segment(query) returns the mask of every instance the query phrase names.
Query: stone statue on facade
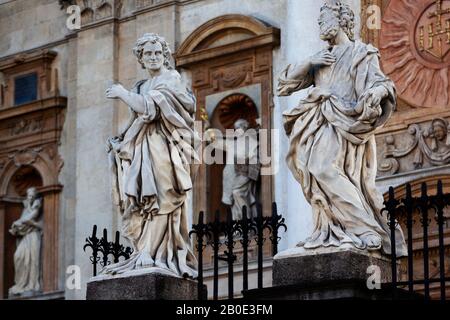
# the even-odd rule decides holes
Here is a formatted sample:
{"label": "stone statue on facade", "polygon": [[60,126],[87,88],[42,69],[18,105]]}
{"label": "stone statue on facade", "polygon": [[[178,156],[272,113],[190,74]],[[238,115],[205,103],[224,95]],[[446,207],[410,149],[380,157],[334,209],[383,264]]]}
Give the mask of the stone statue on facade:
{"label": "stone statue on facade", "polygon": [[23,203],[24,208],[19,219],[13,223],[9,231],[13,236],[17,237],[17,244],[14,256],[14,268],[15,272],[14,281],[14,286],[9,289],[9,296],[20,295],[26,295],[35,293],[40,291],[41,257],[40,258],[41,246],[41,233],[42,227],[39,220],[40,216],[40,212],[42,205],[42,199],[38,197],[37,188],[28,188],[27,195]]}
{"label": "stone statue on facade", "polygon": [[[328,42],[328,47],[314,55],[302,63],[288,66],[279,78],[278,91],[279,96],[287,96],[299,90],[309,88],[306,97],[299,102],[297,106],[283,114],[285,130],[291,140],[286,163],[301,186],[305,197],[312,207],[313,213],[313,234],[298,246],[308,249],[333,246],[340,247],[348,244],[359,249],[376,250],[381,249],[386,253],[390,253],[389,229],[386,222],[386,217],[381,216],[383,201],[382,195],[376,190],[375,180],[377,169],[376,149],[374,131],[386,123],[396,106],[396,94],[393,82],[384,75],[379,66],[378,49],[354,39],[354,14],[349,6],[338,1],[333,4],[325,4],[321,9],[319,21],[321,39]],[[396,232],[397,256],[406,255],[406,250],[403,235],[399,227]]]}
{"label": "stone statue on facade", "polygon": [[197,277],[197,261],[190,245],[186,198],[192,187],[193,172],[191,165],[197,160],[196,147],[200,141],[193,129],[196,101],[194,95],[183,82],[180,75],[171,64],[171,52],[167,42],[161,36],[151,33],[139,38],[133,50],[139,62],[149,75],[148,79],[140,81],[130,90],[126,90],[122,85],[116,84],[107,89],[106,94],[107,98],[122,100],[128,106],[131,116],[125,129],[119,136],[109,139],[110,160],[113,177],[113,197],[120,210],[122,217],[122,233],[132,244],[134,252],[130,259],[104,268],[104,273],[109,274],[122,273],[134,269],[158,267],[178,276]]}
{"label": "stone statue on facade", "polygon": [[[219,142],[214,135],[211,135],[212,145],[215,149],[223,150],[227,152],[227,162],[224,167],[223,172],[223,183],[222,202],[231,207],[233,220],[238,220],[242,219],[242,210],[245,205],[247,212],[248,219],[256,215],[256,183],[259,177],[260,166],[258,162],[258,141],[256,129],[249,129],[249,122],[244,119],[238,119],[234,124],[234,131],[233,135],[227,136]],[[234,157],[230,158],[228,154],[232,148]]]}

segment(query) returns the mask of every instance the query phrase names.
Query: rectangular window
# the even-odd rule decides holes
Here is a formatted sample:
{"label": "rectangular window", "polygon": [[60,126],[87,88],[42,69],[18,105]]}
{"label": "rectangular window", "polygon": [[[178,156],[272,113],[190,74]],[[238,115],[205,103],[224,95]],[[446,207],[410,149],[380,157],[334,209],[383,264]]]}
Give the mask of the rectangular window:
{"label": "rectangular window", "polygon": [[31,73],[33,74],[28,74],[16,77],[14,80],[14,105],[18,105],[33,101],[37,99],[37,73]]}

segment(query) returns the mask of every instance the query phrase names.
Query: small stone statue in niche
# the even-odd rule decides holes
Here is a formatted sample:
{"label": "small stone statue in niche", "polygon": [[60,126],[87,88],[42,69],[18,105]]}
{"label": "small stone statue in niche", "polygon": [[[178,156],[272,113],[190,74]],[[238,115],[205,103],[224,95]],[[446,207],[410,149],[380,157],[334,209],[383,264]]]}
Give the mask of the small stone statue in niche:
{"label": "small stone statue in niche", "polygon": [[[243,218],[242,209],[245,205],[247,209],[247,217],[256,216],[256,182],[258,181],[260,170],[260,166],[258,162],[258,145],[257,130],[249,128],[249,122],[244,119],[237,119],[233,125],[235,130],[233,135],[224,137],[224,139],[219,141],[211,131],[207,132],[206,136],[212,143],[213,148],[227,151],[227,162],[224,167],[222,184],[223,188],[222,197],[222,202],[231,207],[233,220],[239,220]],[[228,153],[233,149],[235,150],[234,159],[229,159]]]}
{"label": "small stone statue in niche", "polygon": [[9,289],[9,296],[20,295],[31,295],[41,290],[40,282],[41,268],[41,260],[40,256],[41,248],[41,234],[42,226],[39,220],[40,216],[40,210],[42,206],[42,199],[38,197],[37,189],[33,187],[27,190],[26,198],[23,202],[24,208],[20,218],[13,223],[9,231],[13,236],[17,237],[17,246],[14,255],[14,265],[15,275],[14,277],[15,285]]}

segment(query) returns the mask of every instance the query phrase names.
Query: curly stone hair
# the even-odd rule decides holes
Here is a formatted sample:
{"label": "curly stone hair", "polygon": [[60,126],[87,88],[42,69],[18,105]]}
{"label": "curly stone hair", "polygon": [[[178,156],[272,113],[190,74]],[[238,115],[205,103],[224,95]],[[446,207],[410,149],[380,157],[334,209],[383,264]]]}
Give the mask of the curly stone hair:
{"label": "curly stone hair", "polygon": [[145,44],[149,42],[153,44],[159,42],[162,47],[164,59],[164,66],[168,69],[173,69],[171,61],[171,51],[167,42],[164,38],[154,33],[145,33],[142,37],[138,39],[133,49],[133,53],[137,58],[139,63],[141,64],[142,68],[146,68],[145,67],[142,61],[143,49]]}
{"label": "curly stone hair", "polygon": [[325,3],[320,10],[321,12],[325,10],[331,10],[336,16],[339,20],[341,28],[347,35],[350,40],[354,41],[354,34],[355,20],[354,13],[350,6],[344,3],[338,1],[331,4]]}

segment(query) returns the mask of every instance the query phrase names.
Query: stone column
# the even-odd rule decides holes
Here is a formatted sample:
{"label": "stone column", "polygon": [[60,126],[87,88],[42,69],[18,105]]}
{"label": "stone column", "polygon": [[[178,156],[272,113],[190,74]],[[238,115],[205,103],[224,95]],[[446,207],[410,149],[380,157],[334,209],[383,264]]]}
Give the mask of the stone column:
{"label": "stone column", "polygon": [[58,240],[59,230],[59,217],[58,213],[59,205],[59,193],[61,192],[62,186],[57,185],[46,187],[40,191],[43,198],[43,206],[42,210],[43,214],[42,246],[41,253],[42,251],[41,268],[43,277],[42,282],[42,292],[50,292],[58,290],[58,253],[59,244]]}

